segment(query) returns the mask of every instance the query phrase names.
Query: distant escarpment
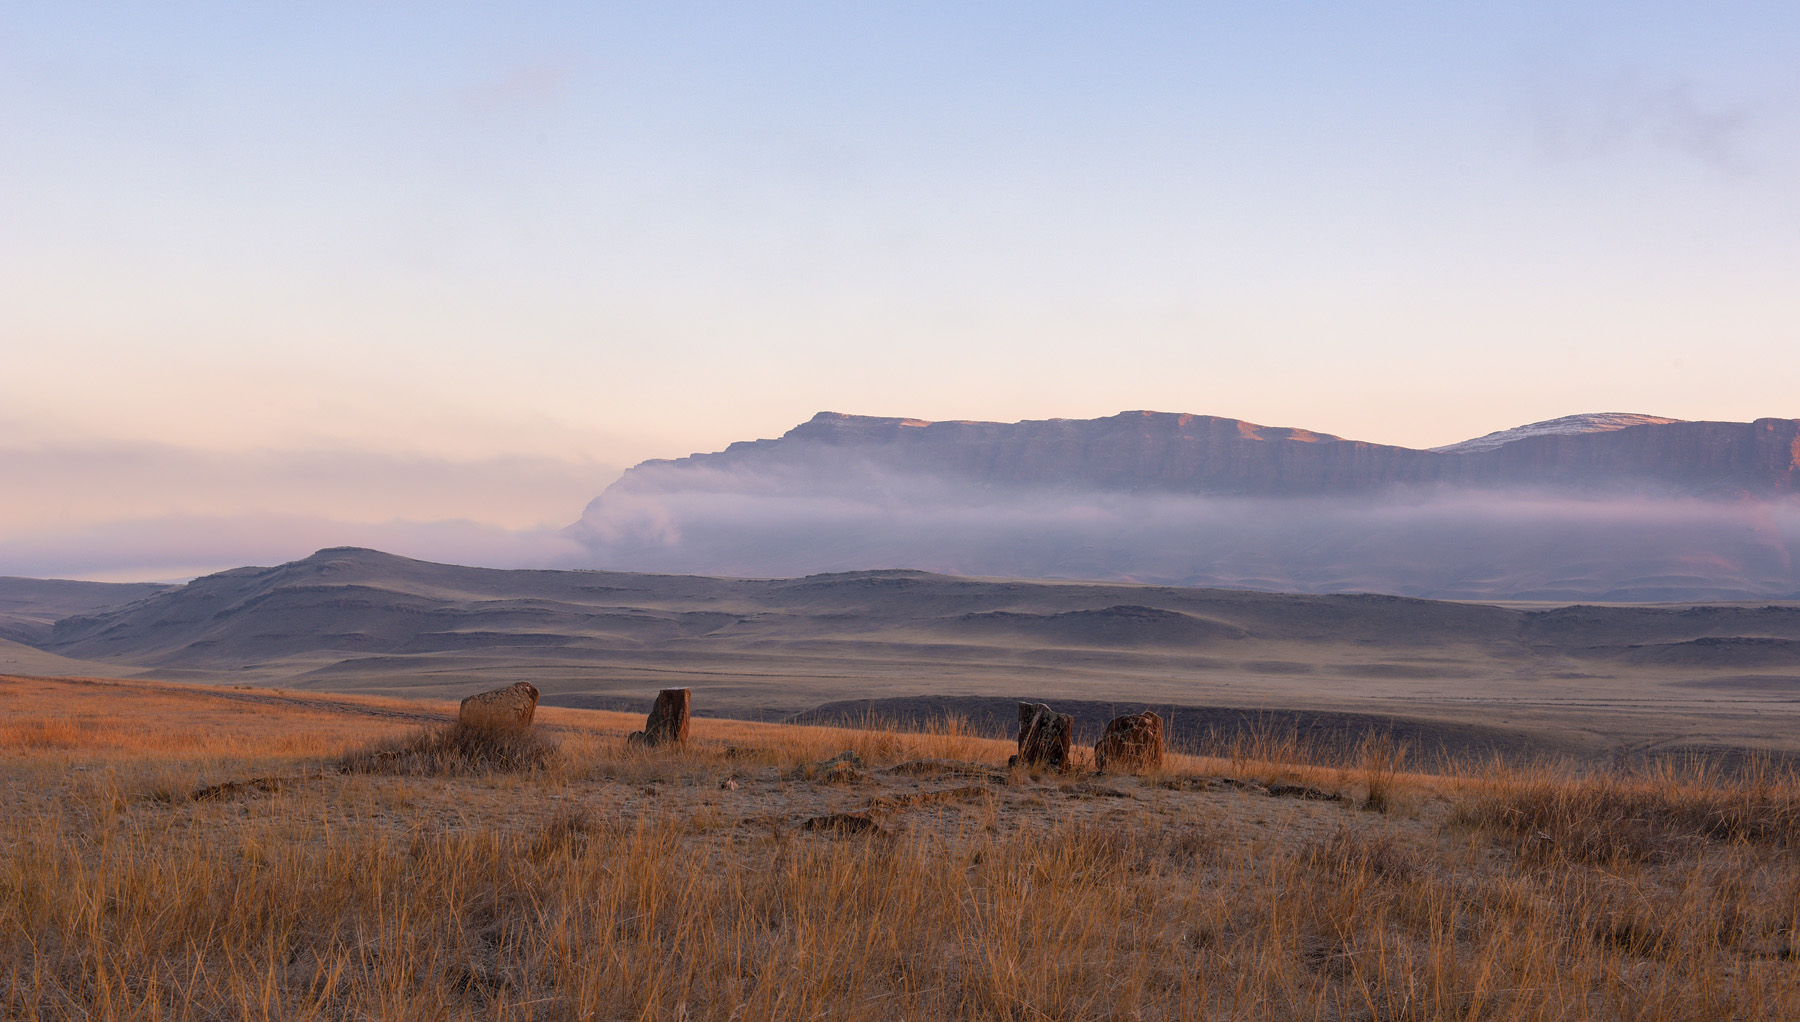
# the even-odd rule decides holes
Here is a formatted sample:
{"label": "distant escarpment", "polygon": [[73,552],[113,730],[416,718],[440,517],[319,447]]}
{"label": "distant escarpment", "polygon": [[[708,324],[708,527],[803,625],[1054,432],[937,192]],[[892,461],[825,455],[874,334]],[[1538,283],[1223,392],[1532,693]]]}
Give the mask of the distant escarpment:
{"label": "distant escarpment", "polygon": [[571,532],[591,546],[600,565],[637,570],[776,575],[895,566],[984,575],[1112,579],[1318,592],[1366,590],[1436,597],[1653,600],[1783,597],[1800,593],[1800,420],[1765,418],[1750,422],[1683,421],[1624,412],[1578,415],[1522,426],[1429,451],[1363,442],[1303,429],[1263,426],[1230,418],[1142,411],[1089,420],[942,422],[821,413],[778,438],[734,443],[719,452],[639,464],[593,502]]}
{"label": "distant escarpment", "polygon": [[1536,427],[1567,423],[1572,428],[1536,431],[1530,426],[1444,448],[1425,450],[1362,442],[1302,429],[1268,426],[1213,416],[1137,411],[1091,420],[1056,419],[1010,423],[879,418],[823,412],[777,439],[733,443],[722,452],[644,463],[625,475],[626,487],[690,470],[718,472],[836,470],[847,458],[883,470],[989,485],[1259,496],[1344,495],[1393,487],[1443,484],[1474,488],[1542,487],[1586,491],[1625,487],[1714,496],[1800,493],[1800,419],[1760,419],[1753,422],[1691,422],[1618,414],[1573,416]]}

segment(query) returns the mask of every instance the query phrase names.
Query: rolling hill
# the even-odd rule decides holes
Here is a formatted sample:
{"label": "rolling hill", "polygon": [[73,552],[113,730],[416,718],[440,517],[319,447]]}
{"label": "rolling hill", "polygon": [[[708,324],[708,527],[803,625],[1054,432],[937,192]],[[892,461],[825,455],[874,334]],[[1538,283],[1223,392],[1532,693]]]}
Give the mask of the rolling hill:
{"label": "rolling hill", "polygon": [[171,586],[160,583],[106,583],[50,579],[0,577],[0,639],[27,644],[48,638],[55,621],[68,616],[98,611],[130,603],[169,590]]}
{"label": "rolling hill", "polygon": [[953,577],[900,569],[783,579],[741,579],[593,571],[515,571],[435,564],[340,547],[283,566],[227,570],[122,606],[63,618],[37,647],[50,654],[141,676],[440,697],[522,678],[540,686],[550,706],[637,707],[660,686],[692,686],[707,712],[771,719],[850,699],[911,700],[923,697],[1038,698],[1169,706],[1302,709],[1469,722],[1553,734],[1569,747],[1609,747],[1625,734],[1637,741],[1724,744],[1791,733],[1792,695],[1800,691],[1800,607],[1789,605],[1515,607],[1360,594],[1312,595],[1158,586]]}

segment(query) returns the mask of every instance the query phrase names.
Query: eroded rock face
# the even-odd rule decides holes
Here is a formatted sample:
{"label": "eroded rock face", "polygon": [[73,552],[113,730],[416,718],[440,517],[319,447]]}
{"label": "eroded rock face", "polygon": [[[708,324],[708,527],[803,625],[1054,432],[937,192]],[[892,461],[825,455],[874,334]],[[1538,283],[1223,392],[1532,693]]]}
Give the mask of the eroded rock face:
{"label": "eroded rock face", "polygon": [[1141,771],[1158,769],[1162,765],[1165,745],[1162,718],[1153,712],[1147,710],[1141,713],[1119,716],[1109,722],[1102,737],[1094,746],[1094,763],[1097,769],[1121,771]]}
{"label": "eroded rock face", "polygon": [[684,743],[688,737],[690,721],[691,691],[685,688],[660,690],[648,718],[645,729],[631,734],[628,739],[634,744],[654,746]]}
{"label": "eroded rock face", "polygon": [[1045,704],[1021,702],[1019,708],[1018,752],[1009,763],[1060,769],[1069,765],[1074,719],[1072,715],[1057,713]]}
{"label": "eroded rock face", "polygon": [[1030,486],[1123,492],[1153,491],[1278,496],[1312,496],[1380,491],[1394,486],[1459,485],[1488,489],[1530,486],[1556,490],[1651,487],[1712,496],[1800,493],[1800,419],[1763,418],[1751,422],[1689,421],[1604,412],[1534,423],[1430,451],[1358,441],[1296,428],[1266,426],[1226,417],[1130,410],[1105,418],[1034,420],[1010,423],[883,418],[822,412],[778,438],[733,445],[723,452],[647,462],[629,470],[614,486],[617,492],[685,490],[684,474],[699,471],[751,476],[764,471],[829,489],[861,477],[843,470],[846,464],[874,466],[882,471],[998,486]]}
{"label": "eroded rock face", "polygon": [[539,690],[527,682],[518,682],[502,688],[475,694],[463,699],[459,707],[458,722],[480,726],[525,727],[532,723],[539,697]]}
{"label": "eroded rock face", "polygon": [[831,758],[820,762],[800,764],[785,775],[791,780],[812,780],[828,784],[860,784],[868,781],[868,775],[863,772],[864,763],[859,755],[853,751],[847,750]]}
{"label": "eroded rock face", "polygon": [[803,830],[827,833],[839,836],[870,835],[882,835],[886,833],[883,827],[867,814],[839,812],[823,816],[812,817],[803,823]]}

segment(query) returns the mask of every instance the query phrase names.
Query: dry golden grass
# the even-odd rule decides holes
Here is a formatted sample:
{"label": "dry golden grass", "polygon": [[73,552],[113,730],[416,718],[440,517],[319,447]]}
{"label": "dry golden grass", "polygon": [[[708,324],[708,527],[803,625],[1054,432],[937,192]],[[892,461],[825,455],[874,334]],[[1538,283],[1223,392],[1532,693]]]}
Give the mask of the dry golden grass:
{"label": "dry golden grass", "polygon": [[[1800,1017],[1800,877],[1793,777],[1686,769],[1618,775],[1503,766],[1440,777],[1402,771],[1403,752],[1374,742],[1348,761],[1277,742],[1211,759],[1177,757],[1155,776],[1034,775],[1002,766],[1012,744],[948,728],[936,735],[698,720],[688,748],[647,752],[624,743],[638,716],[545,710],[554,750],[522,771],[481,769],[481,753],[342,773],[340,760],[400,746],[445,705],[319,697],[248,703],[228,689],[0,680],[6,802],[0,821],[0,1017],[11,1019],[1165,1019],[1568,1020],[1783,1019]],[[1342,801],[1270,797],[1271,783],[1315,789]],[[816,766],[844,750],[857,754],[843,769]]]}

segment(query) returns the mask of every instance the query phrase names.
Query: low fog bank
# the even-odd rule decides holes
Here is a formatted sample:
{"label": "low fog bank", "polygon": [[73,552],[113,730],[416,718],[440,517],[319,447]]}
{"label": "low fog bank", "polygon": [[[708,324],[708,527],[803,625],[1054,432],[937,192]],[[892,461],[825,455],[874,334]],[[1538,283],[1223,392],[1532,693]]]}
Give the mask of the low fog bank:
{"label": "low fog bank", "polygon": [[328,546],[364,546],[422,560],[503,568],[559,568],[589,566],[592,552],[563,532],[541,529],[512,530],[470,521],[414,522],[355,522],[303,515],[244,514],[227,516],[176,515],[37,530],[0,536],[0,575],[104,581],[151,581],[182,580],[244,565],[276,565],[299,559]]}
{"label": "low fog bank", "polygon": [[495,457],[458,460],[414,454],[358,450],[274,450],[212,451],[149,443],[29,444],[0,435],[0,575],[130,581],[178,579],[248,564],[278,564],[325,547],[361,544],[424,559],[499,567],[566,567],[587,563],[589,553],[557,530],[617,471],[604,464],[575,458]]}
{"label": "low fog bank", "polygon": [[116,442],[52,445],[11,442],[0,432],[0,538],[42,529],[178,516],[233,516],[273,514],[348,521],[416,521],[471,520],[510,530],[545,529],[565,524],[602,486],[618,477],[617,467],[585,459],[514,456],[456,460],[417,454],[335,449],[216,451],[166,445]]}
{"label": "low fog bank", "polygon": [[1448,599],[1655,600],[1792,598],[1800,595],[1800,498],[1730,502],[1661,495],[1570,496],[1539,492],[1399,491],[1380,498],[1268,498],[1046,491],[954,486],[932,477],[885,475],[866,466],[850,466],[827,484],[810,471],[789,476],[681,468],[635,470],[593,503],[571,533],[590,548],[594,566],[626,570],[748,576],[791,576],[822,572],[901,567],[970,575],[1115,580],[1305,592],[1379,592]]}

